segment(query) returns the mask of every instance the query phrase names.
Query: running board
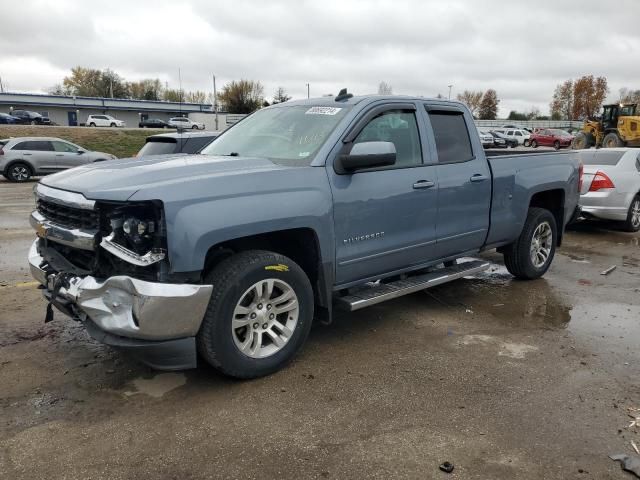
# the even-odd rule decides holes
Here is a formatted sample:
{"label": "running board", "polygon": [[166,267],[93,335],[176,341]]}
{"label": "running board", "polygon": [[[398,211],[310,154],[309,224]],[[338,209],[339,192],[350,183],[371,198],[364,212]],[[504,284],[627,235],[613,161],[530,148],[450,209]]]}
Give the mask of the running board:
{"label": "running board", "polygon": [[373,284],[369,287],[364,287],[348,295],[335,298],[336,306],[342,310],[354,311],[392,299],[426,289],[486,270],[490,265],[489,261],[473,260],[454,265],[450,267],[440,268],[430,272],[387,283]]}

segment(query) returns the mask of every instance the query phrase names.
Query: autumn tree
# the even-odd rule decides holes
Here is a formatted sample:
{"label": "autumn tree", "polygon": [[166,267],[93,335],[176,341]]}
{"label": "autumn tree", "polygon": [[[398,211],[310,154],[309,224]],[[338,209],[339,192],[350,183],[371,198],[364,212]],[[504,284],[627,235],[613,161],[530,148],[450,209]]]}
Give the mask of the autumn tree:
{"label": "autumn tree", "polygon": [[229,113],[244,114],[249,114],[261,107],[264,101],[263,88],[260,82],[241,79],[238,81],[232,81],[226,84],[218,95],[218,100],[226,109]]}
{"label": "autumn tree", "polygon": [[150,100],[161,100],[163,91],[162,85],[159,79],[145,79],[134,82],[129,82],[128,85],[131,98],[135,99]]}
{"label": "autumn tree", "polygon": [[475,119],[483,97],[483,92],[479,91],[474,91],[466,90],[461,94],[457,94],[457,100],[463,103],[468,107],[472,114]]}
{"label": "autumn tree", "polygon": [[485,120],[495,120],[497,116],[498,112],[499,98],[498,100],[497,92],[493,89],[488,89],[482,97],[479,107],[479,118]]}
{"label": "autumn tree", "polygon": [[587,75],[574,80],[570,79],[556,86],[550,108],[552,117],[556,117],[560,116],[564,119],[571,120],[584,119],[582,118],[593,117],[597,115],[609,91],[606,77],[595,77],[592,75]]}
{"label": "autumn tree", "polygon": [[378,94],[381,95],[393,95],[393,90],[392,86],[388,83],[384,81],[381,81],[378,86]]}
{"label": "autumn tree", "polygon": [[278,87],[273,97],[273,104],[282,103],[283,103],[291,99],[291,96],[288,95],[283,87]]}
{"label": "autumn tree", "polygon": [[633,103],[640,104],[640,89],[634,90],[624,87],[619,90],[619,103]]}
{"label": "autumn tree", "polygon": [[207,100],[207,94],[203,91],[195,90],[197,91],[191,91],[187,92],[184,96],[184,101],[191,103],[199,103],[201,104],[206,102]]}

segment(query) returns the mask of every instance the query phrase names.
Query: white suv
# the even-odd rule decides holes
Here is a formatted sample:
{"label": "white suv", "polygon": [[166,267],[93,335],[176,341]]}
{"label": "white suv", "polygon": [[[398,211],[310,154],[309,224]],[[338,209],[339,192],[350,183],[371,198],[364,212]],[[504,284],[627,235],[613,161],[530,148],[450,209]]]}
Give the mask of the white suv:
{"label": "white suv", "polygon": [[201,122],[195,122],[186,117],[173,117],[169,119],[168,123],[170,127],[181,129],[198,129],[205,130],[205,125]]}
{"label": "white suv", "polygon": [[529,146],[530,132],[525,130],[509,128],[501,128],[493,130],[500,133],[504,135],[510,139],[514,139],[517,140],[519,145]]}
{"label": "white suv", "polygon": [[87,118],[86,125],[92,127],[125,127],[126,125],[124,121],[115,118],[109,115],[89,115]]}

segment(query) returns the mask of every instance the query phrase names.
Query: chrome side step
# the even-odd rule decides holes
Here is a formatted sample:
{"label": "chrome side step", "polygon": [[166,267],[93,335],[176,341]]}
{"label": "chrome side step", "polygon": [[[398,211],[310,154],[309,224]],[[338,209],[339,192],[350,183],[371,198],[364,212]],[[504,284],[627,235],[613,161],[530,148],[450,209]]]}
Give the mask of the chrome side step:
{"label": "chrome side step", "polygon": [[354,311],[392,299],[426,289],[486,270],[491,266],[489,262],[478,260],[472,260],[449,267],[439,268],[433,271],[388,283],[372,284],[349,294],[335,299],[336,306],[342,310]]}

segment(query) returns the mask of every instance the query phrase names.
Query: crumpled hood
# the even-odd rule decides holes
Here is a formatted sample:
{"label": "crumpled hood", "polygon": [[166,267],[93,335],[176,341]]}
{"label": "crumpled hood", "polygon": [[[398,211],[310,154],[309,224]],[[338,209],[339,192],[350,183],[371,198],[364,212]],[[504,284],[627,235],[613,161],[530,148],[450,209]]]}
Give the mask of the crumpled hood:
{"label": "crumpled hood", "polygon": [[82,193],[87,199],[123,201],[128,199],[138,191],[153,190],[178,183],[183,184],[193,181],[201,181],[208,178],[242,174],[251,172],[270,171],[288,168],[275,164],[267,159],[244,157],[224,157],[205,155],[188,155],[181,154],[163,156],[119,159],[85,165],[44,177],[40,182],[53,188]]}

